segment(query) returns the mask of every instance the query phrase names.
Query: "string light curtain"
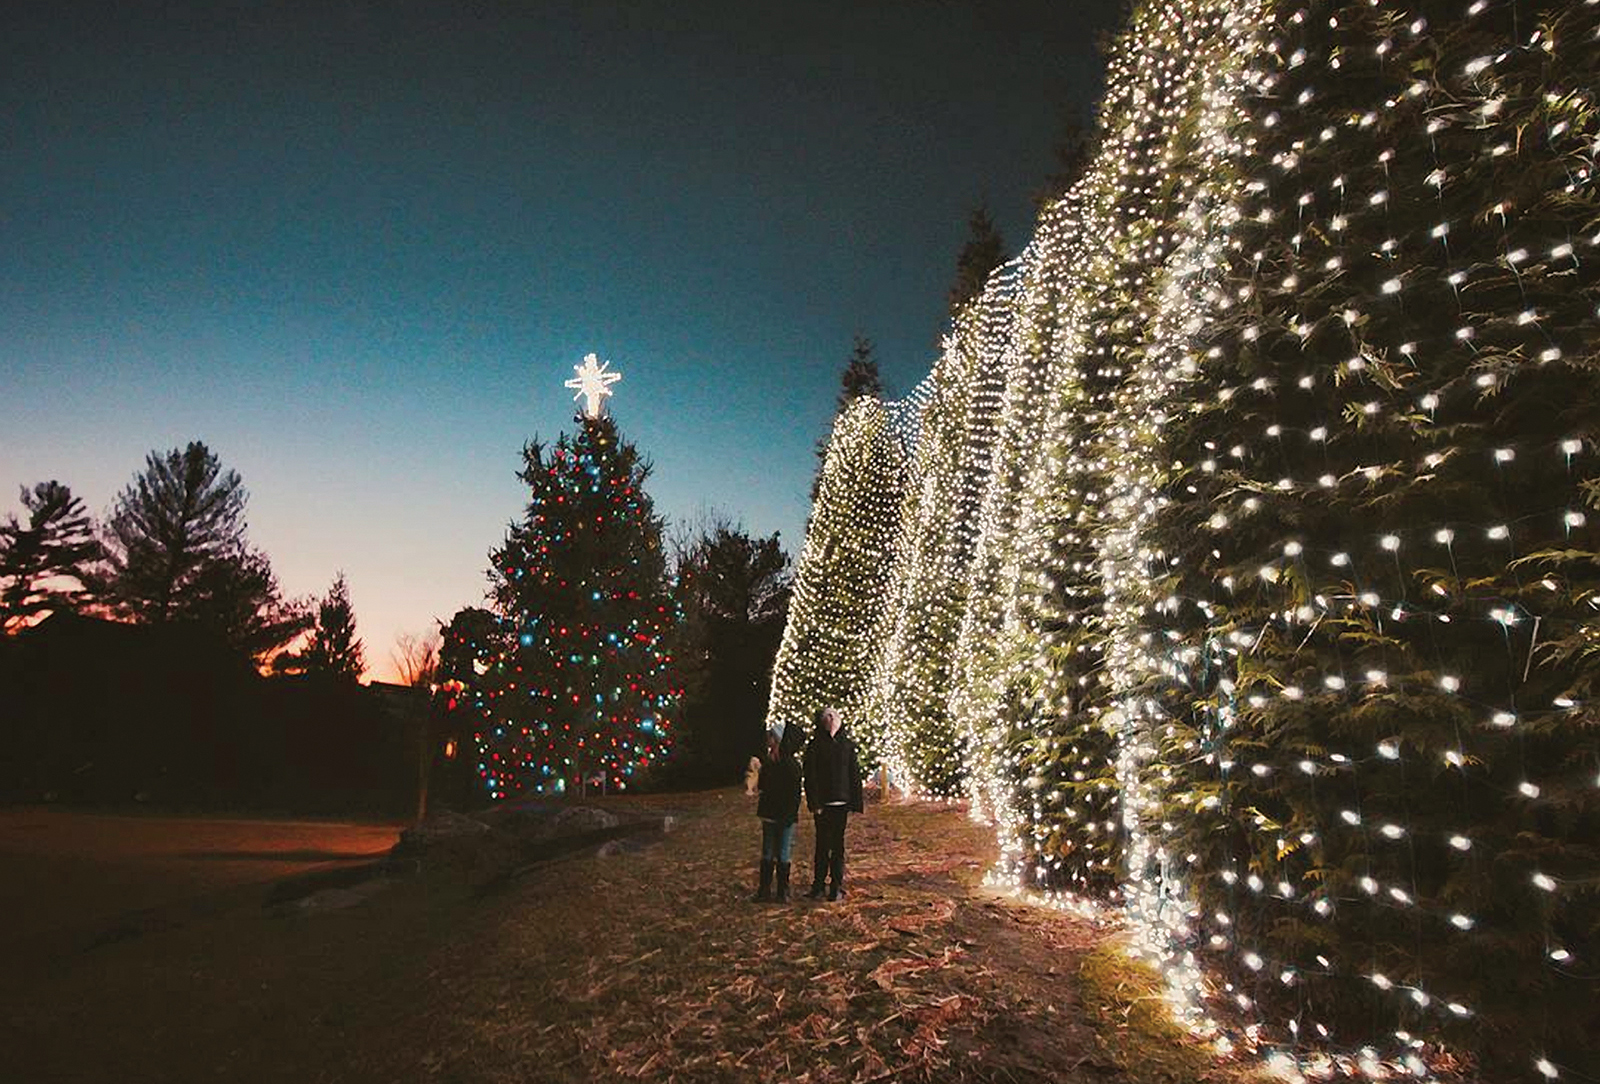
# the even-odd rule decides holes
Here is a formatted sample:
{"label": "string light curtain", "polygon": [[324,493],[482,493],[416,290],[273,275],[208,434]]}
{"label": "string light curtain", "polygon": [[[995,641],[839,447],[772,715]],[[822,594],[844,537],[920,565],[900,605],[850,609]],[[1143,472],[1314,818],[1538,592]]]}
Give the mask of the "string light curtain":
{"label": "string light curtain", "polygon": [[[1120,908],[1138,950],[1167,973],[1174,1010],[1194,1031],[1258,1050],[1285,1077],[1433,1075],[1464,1054],[1480,1079],[1596,1079],[1600,1056],[1600,756],[1592,707],[1600,601],[1595,539],[1599,218],[1595,189],[1600,12],[1594,2],[1323,3],[1169,0],[1140,6],[1109,61],[1096,154],[1075,187],[1042,213],[1034,240],[958,321],[925,387],[894,411],[901,439],[877,447],[905,486],[852,523],[879,534],[871,564],[802,562],[793,621],[842,580],[887,587],[844,671],[815,656],[807,680],[866,710],[876,749],[914,789],[965,794],[998,828],[997,880],[1056,903]],[[861,501],[841,475],[813,516]],[[793,685],[774,691],[775,713],[798,696]]]}
{"label": "string light curtain", "polygon": [[885,747],[886,731],[865,708],[881,664],[879,654],[881,631],[889,611],[888,593],[905,480],[907,452],[915,442],[896,422],[904,414],[865,396],[852,402],[837,418],[823,464],[818,493],[797,570],[790,612],[774,667],[768,724],[809,726],[816,710],[831,705],[841,709],[867,762],[877,762]]}

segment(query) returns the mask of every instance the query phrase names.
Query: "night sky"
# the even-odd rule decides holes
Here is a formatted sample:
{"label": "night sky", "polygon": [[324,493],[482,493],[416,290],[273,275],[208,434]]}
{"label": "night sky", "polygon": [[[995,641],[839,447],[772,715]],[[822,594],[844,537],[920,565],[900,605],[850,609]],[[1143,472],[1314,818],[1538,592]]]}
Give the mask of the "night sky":
{"label": "night sky", "polygon": [[151,451],[204,439],[249,487],[250,538],[270,554],[286,594],[321,594],[345,570],[373,676],[386,677],[395,636],[481,600],[487,553],[525,503],[515,474],[523,441],[570,425],[572,367],[593,350],[624,375],[610,406],[623,430],[656,464],[650,488],[659,512],[678,520],[714,507],[799,551],[817,440],[826,432],[854,332],[874,338],[890,397],[909,391],[933,360],[968,212],[985,197],[1014,252],[1031,233],[1032,193],[1052,167],[1051,144],[1068,109],[1089,117],[1102,72],[1094,41],[1114,23],[1117,3],[811,3],[241,4],[9,3],[0,17],[0,458],[1,512],[19,510],[17,487],[57,477],[102,514]]}

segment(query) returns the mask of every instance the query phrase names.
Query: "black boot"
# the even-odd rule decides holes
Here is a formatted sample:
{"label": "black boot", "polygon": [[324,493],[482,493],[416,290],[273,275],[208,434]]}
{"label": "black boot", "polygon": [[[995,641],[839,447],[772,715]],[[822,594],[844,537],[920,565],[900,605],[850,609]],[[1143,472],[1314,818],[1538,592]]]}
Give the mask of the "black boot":
{"label": "black boot", "polygon": [[815,900],[823,898],[825,894],[825,870],[817,870],[812,884],[806,894],[806,898]]}
{"label": "black boot", "polygon": [[751,898],[753,902],[765,902],[771,900],[772,883],[776,862],[769,859],[762,859],[760,867],[760,878],[758,892]]}
{"label": "black boot", "polygon": [[790,879],[791,863],[779,861],[776,868],[776,901],[780,903],[787,903],[790,899],[789,883]]}

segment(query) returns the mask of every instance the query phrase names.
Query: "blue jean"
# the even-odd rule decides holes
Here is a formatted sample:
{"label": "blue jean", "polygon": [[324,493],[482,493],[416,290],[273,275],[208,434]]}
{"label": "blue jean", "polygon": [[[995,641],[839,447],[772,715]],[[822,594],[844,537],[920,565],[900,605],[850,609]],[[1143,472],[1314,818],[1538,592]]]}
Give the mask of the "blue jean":
{"label": "blue jean", "polygon": [[763,819],[762,859],[785,863],[789,863],[796,829],[796,822],[781,824],[771,820]]}

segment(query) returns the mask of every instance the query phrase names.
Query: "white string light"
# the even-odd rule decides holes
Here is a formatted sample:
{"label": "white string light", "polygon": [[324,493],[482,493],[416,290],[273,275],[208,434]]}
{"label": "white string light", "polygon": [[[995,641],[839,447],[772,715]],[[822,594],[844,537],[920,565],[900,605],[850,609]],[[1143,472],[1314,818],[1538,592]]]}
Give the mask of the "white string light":
{"label": "white string light", "polygon": [[[1543,946],[1515,961],[1565,983],[1588,952],[1572,857],[1507,851],[1557,801],[1576,818],[1597,815],[1592,737],[1565,762],[1547,750],[1589,718],[1579,650],[1600,609],[1583,488],[1595,479],[1588,422],[1563,401],[1510,410],[1534,379],[1567,380],[1579,404],[1598,393],[1576,364],[1594,362],[1596,232],[1588,223],[1551,235],[1593,192],[1599,114],[1574,55],[1600,39],[1594,4],[1544,6],[1477,0],[1460,20],[1428,22],[1375,0],[1268,7],[1252,0],[1154,0],[1140,7],[1108,67],[1099,149],[1074,188],[1043,211],[1032,243],[957,320],[933,372],[908,402],[864,406],[837,425],[774,687],[773,716],[789,718],[822,694],[854,705],[877,753],[909,789],[946,797],[961,791],[996,827],[1001,856],[991,882],[1089,916],[1120,911],[1138,953],[1165,972],[1175,1014],[1222,1049],[1257,1048],[1280,1076],[1427,1074],[1440,1037],[1473,1040],[1481,1017],[1523,1009],[1455,964],[1496,941],[1535,933]],[[1515,1048],[1523,1072],[1574,1078],[1569,1052],[1587,1041],[1547,1023]],[[1389,1032],[1351,1035],[1352,1021],[1387,1018]],[[1489,860],[1512,863],[1516,884],[1483,873]],[[1531,191],[1527,178],[1560,176],[1551,192]],[[1539,413],[1574,422],[1552,436]],[[1456,937],[1462,952],[1418,953]],[[1514,926],[1515,907],[1540,917]]]}

